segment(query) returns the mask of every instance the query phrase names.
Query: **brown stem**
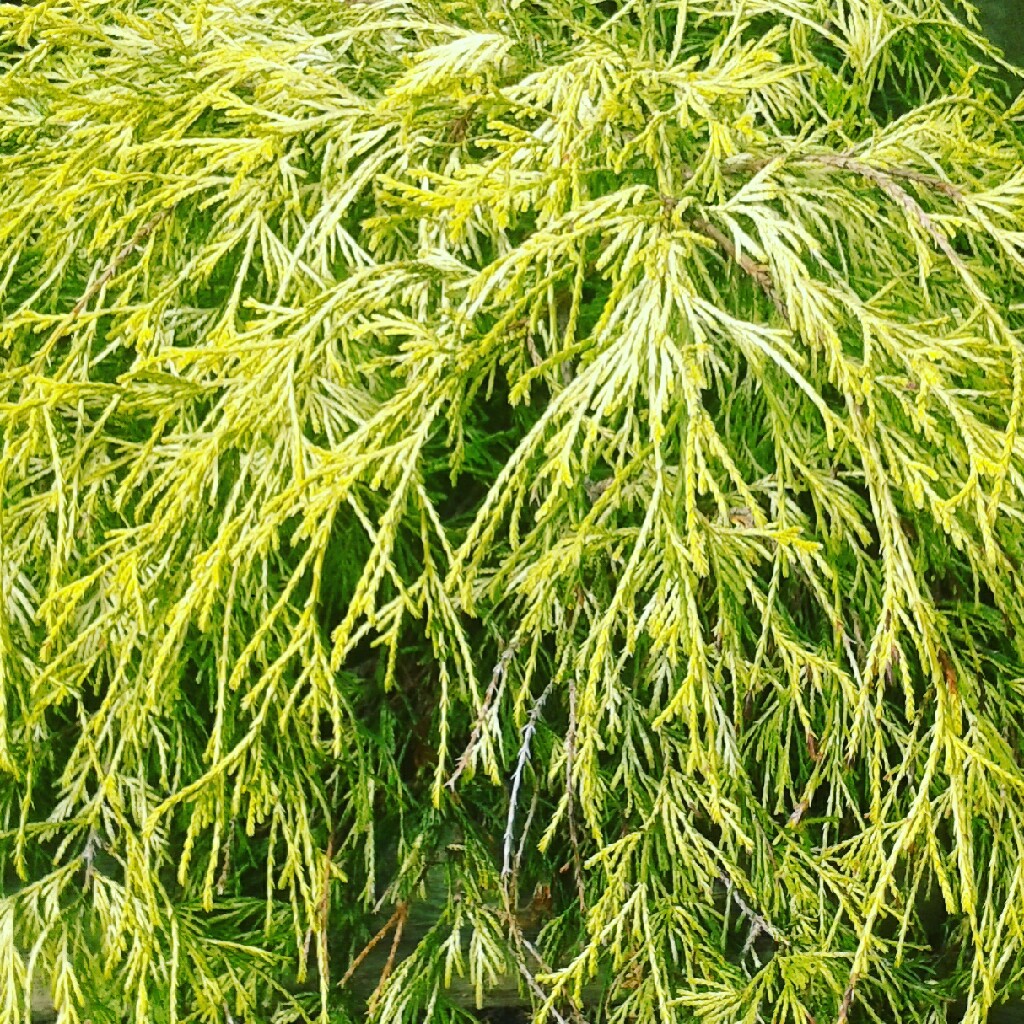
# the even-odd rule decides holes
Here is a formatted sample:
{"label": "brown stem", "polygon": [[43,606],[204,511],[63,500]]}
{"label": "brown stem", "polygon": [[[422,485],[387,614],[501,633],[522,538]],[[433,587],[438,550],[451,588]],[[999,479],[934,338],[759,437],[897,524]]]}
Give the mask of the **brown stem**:
{"label": "brown stem", "polygon": [[[917,170],[896,165],[892,165],[879,172],[891,177],[914,181],[942,194],[956,202],[962,202],[964,198],[963,192],[957,186],[938,177]],[[830,164],[834,166],[845,166],[850,169],[868,168],[872,170],[878,170],[854,157],[844,154],[808,154],[795,158],[797,162],[806,162]],[[724,162],[726,171],[751,171],[756,174],[772,161],[767,157],[756,157],[751,154],[741,154]]]}
{"label": "brown stem", "polygon": [[[961,257],[953,249],[948,239],[935,225],[928,214],[912,196],[893,179],[897,176],[918,179],[915,172],[896,169],[880,170],[855,158],[841,155],[822,154],[807,158],[813,162],[854,172],[870,181],[907,211],[960,273],[968,273]],[[962,198],[958,191],[954,189],[958,198]]]}
{"label": "brown stem", "polygon": [[401,939],[408,913],[408,902],[401,902],[392,918],[398,917],[388,957],[377,985],[368,1001],[368,1007],[372,1012],[383,988],[392,971]]}
{"label": "brown stem", "polygon": [[126,242],[99,276],[88,286],[71,311],[70,319],[74,320],[80,315],[91,300],[115,275],[123,262],[155,229],[168,214],[166,209],[156,214],[138,228],[131,238]]}
{"label": "brown stem", "polygon": [[695,229],[709,238],[752,279],[772,302],[781,317],[788,323],[789,319],[788,308],[779,294],[768,267],[756,262],[744,254],[738,254],[735,246],[730,238],[719,228],[704,218],[696,218],[690,223]]}
{"label": "brown stem", "polygon": [[404,922],[408,907],[406,901],[398,904],[394,912],[388,920],[372,938],[353,961],[339,982],[338,987],[344,987],[358,969],[365,959],[394,926],[400,921]]}
{"label": "brown stem", "polygon": [[851,974],[840,1004],[837,1019],[837,1024],[847,1024],[851,1008],[854,1000],[855,990],[858,979],[857,974]]}

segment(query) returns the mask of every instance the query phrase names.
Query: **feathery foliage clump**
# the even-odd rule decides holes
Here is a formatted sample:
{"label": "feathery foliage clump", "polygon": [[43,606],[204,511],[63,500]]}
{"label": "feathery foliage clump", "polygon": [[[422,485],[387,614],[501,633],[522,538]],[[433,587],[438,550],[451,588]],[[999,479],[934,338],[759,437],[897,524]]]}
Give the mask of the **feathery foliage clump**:
{"label": "feathery foliage clump", "polygon": [[[1024,422],[1024,144],[969,10],[914,0],[45,0],[0,8],[0,581],[0,1023],[19,1021],[41,980],[64,1021],[465,1020],[459,976],[481,1004],[496,984],[516,984],[541,1021],[940,1021],[955,1000],[973,1022],[1020,986],[1024,963]],[[362,991],[354,981],[379,950],[389,954]]]}

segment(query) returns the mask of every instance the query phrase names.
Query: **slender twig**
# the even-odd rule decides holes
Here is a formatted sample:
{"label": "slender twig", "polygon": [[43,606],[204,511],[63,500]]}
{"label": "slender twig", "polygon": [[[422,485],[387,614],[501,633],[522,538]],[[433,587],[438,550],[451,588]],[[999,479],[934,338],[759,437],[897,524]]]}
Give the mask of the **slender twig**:
{"label": "slender twig", "polygon": [[168,214],[169,210],[162,210],[140,226],[129,240],[120,249],[98,277],[89,285],[71,310],[70,319],[74,320],[80,315],[91,300],[115,275],[122,264],[128,257],[155,229]]}
{"label": "slender twig", "polygon": [[915,181],[943,194],[955,202],[962,203],[964,199],[964,195],[960,188],[935,176],[907,168],[892,166],[885,171],[893,177]]}
{"label": "slender twig", "polygon": [[228,836],[227,840],[224,846],[224,860],[216,884],[216,890],[218,895],[222,895],[226,887],[230,873],[231,863],[231,851],[233,842],[235,827],[235,822],[233,818],[229,823]]}
{"label": "slender twig", "polygon": [[[547,995],[539,984],[534,976],[520,956],[514,952],[513,957],[520,972],[526,981],[528,986],[537,998],[543,1002],[547,1002]],[[551,1006],[551,1013],[555,1020],[560,1024],[569,1024],[557,1009]]]}
{"label": "slender twig", "polygon": [[101,849],[103,845],[95,828],[90,828],[87,839],[81,858],[85,866],[84,886],[88,887],[94,871],[94,860],[97,849]]}
{"label": "slender twig", "polygon": [[[68,314],[50,335],[45,345],[36,353],[37,358],[46,352],[71,330],[75,322],[98,292],[102,290],[116,274],[124,262],[171,212],[168,208],[158,212],[139,227],[128,241],[117,251],[98,277],[88,285]],[[119,403],[121,395],[114,398],[115,403]]]}
{"label": "slender twig", "polygon": [[329,985],[328,933],[328,922],[330,906],[330,892],[331,870],[334,846],[334,835],[332,832],[328,837],[325,853],[325,862],[323,884],[319,907],[321,949],[322,959],[322,969]]}
{"label": "slender twig", "polygon": [[586,913],[585,893],[584,889],[581,858],[575,818],[574,787],[573,773],[576,735],[576,699],[575,680],[571,675],[568,684],[569,719],[566,737],[566,777],[567,813],[570,841],[572,849],[573,869],[578,895],[580,910],[582,914]]}
{"label": "slender twig", "polygon": [[[533,943],[519,930],[519,938],[523,947],[534,959],[542,972],[547,973],[551,973],[551,969]],[[586,1023],[577,1009],[571,1006],[570,1013],[578,1022]]]}
{"label": "slender twig", "polygon": [[[962,276],[969,273],[963,260],[918,201],[898,183],[897,179],[914,181],[944,195],[957,203],[964,203],[964,194],[958,187],[937,177],[910,168],[891,166],[883,170],[849,154],[810,153],[797,158],[799,162],[850,171],[870,181],[903,208],[924,231]],[[755,282],[772,302],[779,314],[788,321],[788,311],[768,268],[737,252],[736,247],[726,233],[704,218],[696,218],[690,222],[695,229],[709,238]],[[733,168],[758,172],[770,163],[769,158],[744,155],[727,162]]]}
{"label": "slender twig", "polygon": [[[898,165],[890,165],[882,169],[874,168],[849,154],[816,154],[812,153],[794,157],[794,162],[830,164],[834,166],[846,166],[859,172],[861,167],[867,167],[893,178],[899,178],[916,182],[944,195],[956,202],[960,203],[964,202],[964,193],[959,187],[934,175]],[[756,157],[752,154],[739,154],[735,157],[726,159],[723,163],[723,169],[727,172],[744,170],[757,173],[769,164],[774,158],[764,157]]]}
{"label": "slender twig", "polygon": [[536,788],[533,794],[512,867],[510,887],[511,891],[518,896],[518,872],[523,857],[531,826],[539,801],[539,788]]}
{"label": "slender twig", "polygon": [[523,737],[514,774],[506,828],[504,836],[504,855],[502,877],[507,879],[512,869],[512,849],[514,838],[514,826],[518,797],[524,771],[529,759],[530,746],[543,707],[551,691],[553,683],[549,683],[536,702],[523,729]]}
{"label": "slender twig", "polygon": [[[545,961],[533,943],[524,936],[519,929],[519,936],[523,948],[534,958],[543,973],[551,973],[551,969]],[[577,1024],[587,1024],[586,1020],[578,1009],[570,1003],[569,1006],[569,1014]]]}
{"label": "slender twig", "polygon": [[[536,949],[524,936],[516,916],[507,882],[503,879],[502,886],[505,903],[505,915],[513,943],[511,951],[513,959],[531,992],[543,1003],[547,1003],[550,998],[527,965],[523,954],[524,950],[530,952],[544,972],[550,973],[550,970]],[[570,1012],[575,1024],[588,1024],[576,1008],[572,1007]],[[553,1005],[550,1012],[558,1024],[568,1024],[565,1018]]]}
{"label": "slender twig", "polygon": [[780,937],[776,929],[766,918],[751,907],[745,900],[730,878],[722,874],[721,879],[725,884],[731,897],[745,918],[760,932],[766,933],[775,941],[780,941]]}
{"label": "slender twig", "polygon": [[[537,700],[523,729],[523,738],[514,774],[507,826],[504,838],[504,863],[501,879],[505,916],[513,943],[511,952],[517,967],[532,993],[544,1003],[550,999],[528,967],[522,954],[527,949],[538,962],[543,970],[549,971],[539,953],[524,936],[517,915],[517,876],[529,830],[538,803],[539,791],[535,789],[517,852],[513,861],[511,853],[514,836],[514,823],[519,791],[523,773],[528,762],[530,745],[542,710],[554,683],[549,683]],[[558,1024],[568,1024],[564,1016],[552,1006],[551,1013]],[[573,1006],[571,1015],[575,1024],[588,1024]]]}
{"label": "slender twig", "polygon": [[517,641],[513,640],[501,654],[495,666],[468,743],[466,748],[460,757],[452,774],[446,783],[447,788],[454,790],[457,780],[466,769],[482,738],[483,726],[490,711],[499,686],[504,681],[509,666],[517,648]]}
{"label": "slender twig", "polygon": [[[436,862],[432,861],[425,857],[412,883],[407,890],[409,893],[413,893],[419,885],[430,868]],[[385,892],[378,900],[373,909],[374,914],[379,913],[384,904],[388,899],[388,892]]]}
{"label": "slender twig", "polygon": [[900,178],[917,182],[943,194],[957,202],[962,202],[964,198],[962,191],[956,186],[937,177],[909,168],[892,165],[883,168],[878,168],[848,154],[810,154],[801,158],[803,162],[811,162],[853,171],[867,178],[874,179],[880,177],[889,179]]}
{"label": "slender twig", "polygon": [[723,873],[719,878],[726,888],[727,894],[736,904],[742,915],[749,923],[749,931],[741,955],[741,963],[753,949],[757,938],[762,934],[767,934],[774,942],[784,945],[784,941],[776,929],[763,915],[759,913],[747,903],[729,876]]}
{"label": "slender twig", "polygon": [[[329,910],[330,867],[333,854],[334,834],[329,835],[325,852],[325,867],[321,894],[318,903],[318,911],[321,961],[323,970],[327,969],[328,960],[327,955],[327,922]],[[308,956],[314,931],[311,926],[306,933],[303,951],[303,959]]]}
{"label": "slender twig", "polygon": [[779,294],[775,283],[767,267],[756,262],[747,255],[738,253],[736,247],[726,233],[704,218],[696,218],[691,223],[694,228],[716,243],[729,259],[733,261],[750,277],[772,302],[780,316],[788,322],[789,318],[788,309],[784,301]]}
{"label": "slender twig", "polygon": [[338,987],[344,987],[366,958],[394,926],[404,920],[408,907],[408,903],[400,902],[390,918],[370,940],[353,961],[339,982]]}
{"label": "slender twig", "polygon": [[398,915],[397,922],[388,957],[377,985],[368,1001],[368,1007],[373,1010],[383,988],[392,971],[408,914],[408,903],[399,903],[396,913]]}
{"label": "slender twig", "polygon": [[855,973],[850,976],[840,1004],[837,1019],[837,1024],[847,1024],[851,1007],[853,1003],[858,976]]}
{"label": "slender twig", "polygon": [[[948,239],[935,225],[928,214],[920,205],[915,198],[894,180],[895,175],[891,170],[883,171],[855,158],[838,154],[818,154],[805,159],[824,165],[851,171],[871,181],[909,213],[958,271],[967,274],[967,269],[960,255],[955,252]],[[900,176],[910,177],[911,173],[903,171]]]}

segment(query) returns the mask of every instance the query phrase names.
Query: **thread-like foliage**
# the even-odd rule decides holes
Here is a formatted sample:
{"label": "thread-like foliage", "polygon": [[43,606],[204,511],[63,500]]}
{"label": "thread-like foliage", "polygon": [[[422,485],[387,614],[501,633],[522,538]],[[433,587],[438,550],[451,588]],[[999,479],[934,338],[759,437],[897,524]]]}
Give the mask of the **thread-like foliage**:
{"label": "thread-like foliage", "polygon": [[[540,1020],[634,1022],[940,1021],[954,1000],[974,1023],[1022,982],[1024,947],[1024,143],[970,11],[921,0],[42,0],[0,7],[0,809],[0,1023],[20,1021],[41,983],[64,1021],[464,1020],[460,975],[482,1003],[495,985],[516,983]],[[384,961],[361,991],[353,981],[380,950]]]}

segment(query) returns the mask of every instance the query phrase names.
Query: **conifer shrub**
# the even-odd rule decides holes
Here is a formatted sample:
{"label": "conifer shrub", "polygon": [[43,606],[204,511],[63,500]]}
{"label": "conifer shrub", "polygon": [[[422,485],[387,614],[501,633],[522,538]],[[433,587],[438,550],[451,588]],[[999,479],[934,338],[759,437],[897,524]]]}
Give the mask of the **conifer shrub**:
{"label": "conifer shrub", "polygon": [[65,1022],[464,1021],[504,995],[541,1021],[679,1023],[980,1020],[1021,988],[1024,951],[1024,159],[1020,121],[968,9],[916,0],[46,0],[0,8],[0,1019],[13,1024],[47,999]]}

